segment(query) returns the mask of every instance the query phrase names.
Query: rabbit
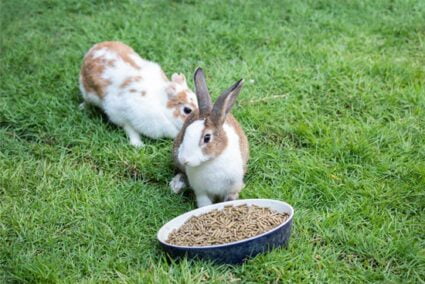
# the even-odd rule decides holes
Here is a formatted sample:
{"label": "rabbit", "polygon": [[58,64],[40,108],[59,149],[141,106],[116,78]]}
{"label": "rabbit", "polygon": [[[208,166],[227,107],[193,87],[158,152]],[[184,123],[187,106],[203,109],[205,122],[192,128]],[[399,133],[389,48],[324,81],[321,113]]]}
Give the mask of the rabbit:
{"label": "rabbit", "polygon": [[118,41],[106,41],[94,45],[87,53],[84,58],[79,78],[80,88],[84,101],[79,107],[84,108],[87,103],[97,106],[104,111],[111,122],[124,128],[132,146],[139,147],[144,145],[140,137],[140,133],[154,139],[163,137],[175,138],[187,117],[197,108],[196,95],[189,89],[184,75],[174,73],[170,81],[157,63],[143,59],[130,47]]}
{"label": "rabbit", "polygon": [[243,179],[247,169],[247,164],[249,157],[249,147],[247,138],[238,121],[229,113],[243,85],[243,79],[237,82],[221,94],[213,106],[211,106],[211,99],[207,87],[203,70],[199,67],[194,74],[196,96],[198,101],[199,109],[194,111],[188,118],[174,141],[173,150],[173,158],[176,165],[182,173],[178,173],[170,182],[171,190],[178,194],[188,183],[195,193],[198,207],[210,205],[215,201],[225,201],[236,200],[244,186]]}

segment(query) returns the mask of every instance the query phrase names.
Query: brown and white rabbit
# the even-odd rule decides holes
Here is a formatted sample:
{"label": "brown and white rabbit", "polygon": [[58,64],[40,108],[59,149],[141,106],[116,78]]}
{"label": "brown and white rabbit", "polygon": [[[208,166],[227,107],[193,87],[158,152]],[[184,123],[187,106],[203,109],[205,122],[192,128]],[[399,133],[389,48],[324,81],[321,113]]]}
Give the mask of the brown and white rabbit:
{"label": "brown and white rabbit", "polygon": [[173,74],[170,81],[157,63],[143,59],[130,47],[120,42],[114,41],[108,41],[96,44],[85,55],[80,74],[80,89],[85,102],[80,106],[84,107],[85,103],[90,103],[101,108],[112,122],[119,126],[123,127],[129,138],[131,144],[137,147],[144,146],[139,135],[143,134],[151,138],[159,138],[164,137],[175,138],[189,114],[197,108],[196,96],[188,87],[184,74]]}
{"label": "brown and white rabbit", "polygon": [[212,204],[215,200],[224,201],[237,199],[244,185],[243,178],[246,170],[249,153],[248,140],[238,122],[230,113],[232,107],[243,85],[243,79],[237,82],[221,94],[213,106],[211,104],[211,99],[206,85],[204,73],[199,67],[194,74],[196,92],[199,108],[189,116],[174,142],[173,157],[177,166],[184,174],[180,173],[175,176],[170,183],[171,189],[177,193],[185,186],[186,176],[189,184],[196,194],[197,204],[200,207]]}

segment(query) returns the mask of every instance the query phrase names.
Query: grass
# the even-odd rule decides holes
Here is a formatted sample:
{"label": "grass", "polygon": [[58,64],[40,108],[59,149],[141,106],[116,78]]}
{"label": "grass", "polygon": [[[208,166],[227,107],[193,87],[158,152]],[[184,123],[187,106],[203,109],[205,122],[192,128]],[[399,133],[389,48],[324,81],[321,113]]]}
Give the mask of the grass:
{"label": "grass", "polygon": [[[232,1],[226,4],[219,1],[59,1],[23,1],[1,0],[0,91],[0,282],[148,282],[198,283],[204,281],[254,283],[277,282],[349,282],[424,283],[425,279],[425,195],[425,1],[361,1]],[[156,242],[155,233],[164,222],[195,207],[193,194],[173,195],[167,185],[173,175],[170,140],[145,140],[146,147],[140,150],[130,147],[122,130],[115,127],[95,108],[85,111],[77,109],[81,99],[77,85],[77,78],[82,57],[91,45],[102,40],[120,40],[130,45],[144,57],[161,63],[167,74],[181,70],[189,79],[197,66],[203,66],[214,97],[241,76],[248,81],[233,112],[248,134],[252,154],[242,198],[269,198],[285,200],[293,205],[296,211],[294,228],[290,246],[255,258],[240,266],[231,267],[184,260],[176,263],[168,260]]]}

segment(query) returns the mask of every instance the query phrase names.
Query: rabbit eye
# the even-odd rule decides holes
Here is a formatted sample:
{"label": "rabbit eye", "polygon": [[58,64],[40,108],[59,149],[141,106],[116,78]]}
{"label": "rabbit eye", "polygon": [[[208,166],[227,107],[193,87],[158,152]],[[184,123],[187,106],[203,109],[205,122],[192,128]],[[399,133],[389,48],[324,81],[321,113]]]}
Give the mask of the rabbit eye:
{"label": "rabbit eye", "polygon": [[210,142],[211,136],[211,134],[205,134],[203,140],[205,144]]}
{"label": "rabbit eye", "polygon": [[192,111],[192,109],[188,107],[184,107],[183,110],[184,113],[186,114],[190,114]]}

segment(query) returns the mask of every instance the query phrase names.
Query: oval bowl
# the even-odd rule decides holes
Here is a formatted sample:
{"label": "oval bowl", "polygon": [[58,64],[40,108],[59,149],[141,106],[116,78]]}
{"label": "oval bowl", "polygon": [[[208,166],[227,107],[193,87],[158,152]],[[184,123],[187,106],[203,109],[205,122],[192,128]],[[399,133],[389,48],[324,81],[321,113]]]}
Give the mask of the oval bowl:
{"label": "oval bowl", "polygon": [[[294,211],[291,205],[281,201],[268,199],[248,199],[244,200],[238,200],[219,203],[199,208],[188,212],[173,219],[161,227],[157,234],[157,238],[163,248],[171,257],[176,258],[185,257],[212,261],[218,263],[235,264],[239,264],[256,255],[273,249],[279,247],[288,245],[291,229]],[[289,218],[284,222],[271,230],[264,233],[247,239],[218,245],[200,246],[180,246],[167,243],[168,235],[175,229],[177,229],[185,223],[190,217],[204,214],[216,209],[220,210],[229,205],[237,206],[244,205],[256,205],[260,207],[265,207],[280,212],[289,214]]]}

